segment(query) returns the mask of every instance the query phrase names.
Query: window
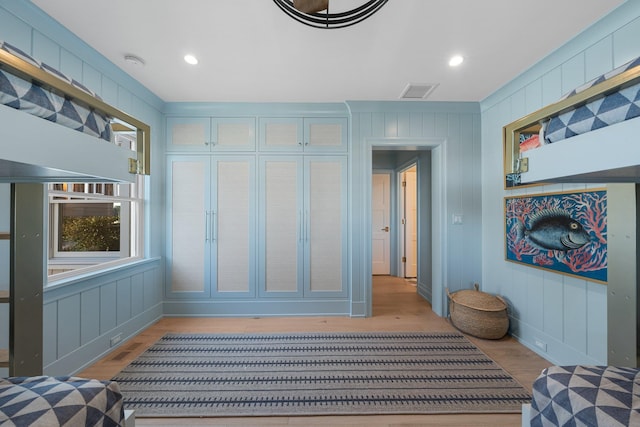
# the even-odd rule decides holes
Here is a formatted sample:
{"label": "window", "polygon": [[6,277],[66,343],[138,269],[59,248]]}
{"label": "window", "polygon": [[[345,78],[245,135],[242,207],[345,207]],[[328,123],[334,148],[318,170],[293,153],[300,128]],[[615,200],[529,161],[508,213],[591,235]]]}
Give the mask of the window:
{"label": "window", "polygon": [[82,272],[100,269],[109,266],[122,263],[142,256],[142,241],[143,177],[139,176],[135,184],[123,183],[54,183],[48,185],[49,211],[49,248],[48,271],[49,281],[65,278]]}

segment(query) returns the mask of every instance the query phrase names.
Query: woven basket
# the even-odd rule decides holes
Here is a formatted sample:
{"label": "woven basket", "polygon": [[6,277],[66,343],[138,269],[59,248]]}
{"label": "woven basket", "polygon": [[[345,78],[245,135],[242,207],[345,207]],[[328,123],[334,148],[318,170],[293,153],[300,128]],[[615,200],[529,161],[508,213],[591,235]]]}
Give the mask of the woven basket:
{"label": "woven basket", "polygon": [[478,286],[476,283],[475,290],[463,290],[452,293],[447,289],[447,294],[450,300],[449,308],[451,320],[454,326],[463,332],[480,338],[489,339],[500,339],[508,332],[509,322],[507,311],[507,304],[501,297],[492,295],[478,290]]}

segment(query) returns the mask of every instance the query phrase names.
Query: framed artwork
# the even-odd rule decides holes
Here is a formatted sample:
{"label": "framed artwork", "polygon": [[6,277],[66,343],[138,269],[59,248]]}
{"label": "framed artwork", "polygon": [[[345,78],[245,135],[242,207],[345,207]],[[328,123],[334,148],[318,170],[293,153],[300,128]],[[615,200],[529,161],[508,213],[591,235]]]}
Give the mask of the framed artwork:
{"label": "framed artwork", "polygon": [[581,278],[601,283],[607,283],[607,194],[606,189],[591,189],[586,191],[551,193],[509,197],[505,197],[505,248],[506,260]]}

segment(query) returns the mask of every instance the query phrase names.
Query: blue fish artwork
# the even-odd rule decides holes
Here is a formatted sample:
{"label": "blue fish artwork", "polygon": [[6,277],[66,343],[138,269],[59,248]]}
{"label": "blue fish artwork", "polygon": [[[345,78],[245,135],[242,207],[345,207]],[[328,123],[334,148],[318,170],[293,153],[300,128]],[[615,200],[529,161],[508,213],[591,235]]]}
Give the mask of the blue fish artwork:
{"label": "blue fish artwork", "polygon": [[543,249],[566,251],[580,248],[589,242],[590,238],[584,227],[565,210],[556,208],[542,210],[530,216],[530,227],[528,228],[521,222],[517,222],[517,239],[528,238],[533,244]]}
{"label": "blue fish artwork", "polygon": [[605,283],[607,279],[607,219],[606,212],[607,198],[606,190],[587,190],[589,191],[510,197],[505,198],[505,208],[506,260],[583,278]]}

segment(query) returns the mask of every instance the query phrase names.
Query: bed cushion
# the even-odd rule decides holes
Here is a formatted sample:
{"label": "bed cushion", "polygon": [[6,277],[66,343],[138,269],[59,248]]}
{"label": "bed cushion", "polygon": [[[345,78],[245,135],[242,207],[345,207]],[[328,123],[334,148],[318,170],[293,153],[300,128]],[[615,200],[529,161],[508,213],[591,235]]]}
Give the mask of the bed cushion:
{"label": "bed cushion", "polygon": [[[544,143],[551,143],[627,120],[640,116],[640,84],[636,84],[612,93],[559,115],[543,123],[544,133]],[[568,93],[560,99],[565,99],[592,87],[640,65],[640,56],[607,73],[601,75]]]}
{"label": "bed cushion", "polygon": [[122,395],[117,383],[110,381],[101,381],[76,377],[59,377],[37,376],[35,377],[12,377],[0,379],[0,425],[5,426],[104,426],[122,426],[124,421],[124,415]]}
{"label": "bed cushion", "polygon": [[[0,69],[0,104],[6,105],[90,135],[111,142],[113,138],[109,117],[84,105],[50,91],[30,81],[21,78],[7,71]],[[75,80],[70,78],[54,68],[31,57],[24,52],[5,42],[0,41],[0,48],[16,56],[70,84],[96,98],[101,99],[96,94]]]}
{"label": "bed cushion", "polygon": [[623,426],[640,425],[640,369],[605,366],[579,366],[554,366],[544,369],[533,385],[533,395],[531,407],[531,427],[544,426]]}

